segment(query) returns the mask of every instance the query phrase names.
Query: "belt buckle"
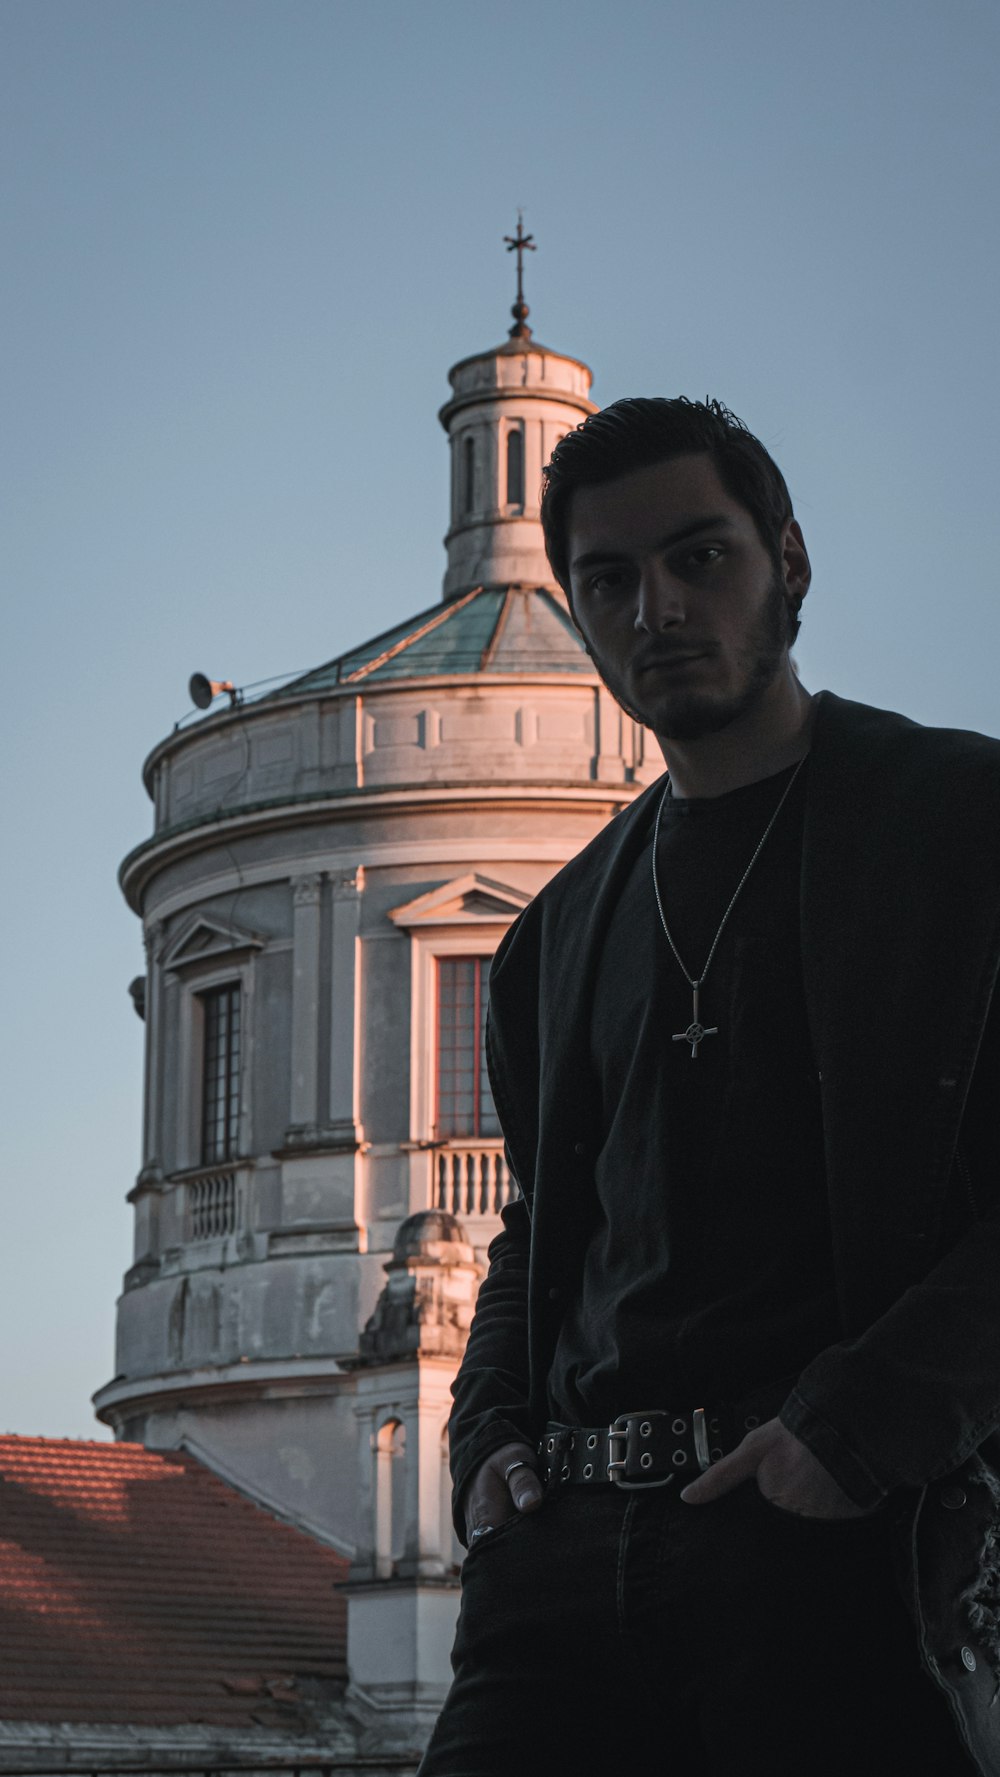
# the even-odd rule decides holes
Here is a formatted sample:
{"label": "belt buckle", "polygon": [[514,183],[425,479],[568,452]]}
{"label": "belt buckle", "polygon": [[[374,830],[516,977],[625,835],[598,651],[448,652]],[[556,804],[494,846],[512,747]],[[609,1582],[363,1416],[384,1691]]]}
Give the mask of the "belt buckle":
{"label": "belt buckle", "polygon": [[[622,1478],[627,1468],[627,1441],[630,1421],[638,1421],[639,1433],[643,1436],[643,1425],[658,1419],[664,1419],[669,1416],[663,1409],[622,1413],[608,1427],[608,1450],[607,1477],[617,1488],[628,1491],[661,1488],[671,1483],[675,1476],[669,1474],[661,1478],[646,1480],[627,1480]],[[622,1443],[622,1455],[616,1458],[615,1451],[617,1442]]]}

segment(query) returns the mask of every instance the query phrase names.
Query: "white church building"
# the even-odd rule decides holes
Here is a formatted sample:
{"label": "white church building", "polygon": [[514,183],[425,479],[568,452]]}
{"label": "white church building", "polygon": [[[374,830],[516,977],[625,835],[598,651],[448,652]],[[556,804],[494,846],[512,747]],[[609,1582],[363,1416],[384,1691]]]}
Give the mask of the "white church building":
{"label": "white church building", "polygon": [[538,505],[542,466],[558,439],[593,410],[587,365],[534,342],[520,289],[508,340],[456,363],[440,418],[451,450],[450,509],[442,599],[414,596],[418,614],[254,701],[225,697],[154,747],[143,774],[154,809],[153,833],[121,865],[121,888],[143,926],[147,974],[133,988],[146,1036],[143,1156],[133,1190],[134,1256],[119,1303],[115,1374],[95,1396],[96,1411],[118,1438],[157,1451],[184,1451],[245,1496],[347,1561],[347,1697],[367,1752],[420,1750],[446,1689],[461,1551],[451,1531],[446,1438],[450,1393],[499,1212],[511,1191],[484,1066],[482,1040],[490,959],[509,923],[557,869],[663,768],[648,736],[624,715],[597,679],[544,555]]}

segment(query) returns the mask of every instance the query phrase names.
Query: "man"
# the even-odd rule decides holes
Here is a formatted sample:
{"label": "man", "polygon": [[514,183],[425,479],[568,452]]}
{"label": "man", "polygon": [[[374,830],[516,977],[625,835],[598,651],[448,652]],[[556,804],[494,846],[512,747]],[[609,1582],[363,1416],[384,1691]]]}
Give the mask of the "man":
{"label": "man", "polygon": [[420,1771],[427,1777],[537,1772],[884,1777],[1000,1770],[1000,1494],[990,1438],[1000,1418],[1000,1174],[996,1117],[1000,1030],[988,1014],[1000,951],[1000,744],[805,692],[788,657],[811,569],[783,478],[763,447],[721,404],[629,399],[593,416],[560,443],[547,469],[542,514],[550,560],[597,668],[623,707],[654,731],[670,770],[547,885],[506,937],[492,968],[488,1052],[495,1099],[520,1197],[505,1213],[456,1388],[451,1439],[457,1522],[469,1545],[452,1691]]}

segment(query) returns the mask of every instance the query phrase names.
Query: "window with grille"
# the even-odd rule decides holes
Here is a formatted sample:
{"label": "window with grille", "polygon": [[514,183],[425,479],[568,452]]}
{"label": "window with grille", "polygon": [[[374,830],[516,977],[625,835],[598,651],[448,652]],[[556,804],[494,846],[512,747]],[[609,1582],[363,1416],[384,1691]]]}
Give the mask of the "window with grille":
{"label": "window with grille", "polygon": [[437,964],[437,1091],[435,1131],[437,1138],[495,1137],[501,1134],[486,1073],[484,1044],[490,957],[439,957]]}
{"label": "window with grille", "polygon": [[524,494],[523,438],[520,429],[512,429],[507,436],[507,502],[511,504],[524,504]]}
{"label": "window with grille", "polygon": [[231,1159],[238,1154],[240,1049],[241,1039],[241,996],[239,984],[232,983],[210,990],[201,996],[204,1024],[201,1162],[205,1164]]}

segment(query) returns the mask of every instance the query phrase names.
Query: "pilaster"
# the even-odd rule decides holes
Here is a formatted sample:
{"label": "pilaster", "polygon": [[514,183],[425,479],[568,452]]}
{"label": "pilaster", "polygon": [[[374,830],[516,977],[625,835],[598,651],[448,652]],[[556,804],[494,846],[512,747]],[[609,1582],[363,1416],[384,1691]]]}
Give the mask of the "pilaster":
{"label": "pilaster", "polygon": [[319,1056],[321,902],[322,880],[320,874],[307,874],[292,881],[293,915],[291,1075],[290,1120],[285,1145],[307,1144],[317,1139],[319,1119]]}
{"label": "pilaster", "polygon": [[294,890],[292,1101],[295,1113],[279,1155],[281,1162],[281,1226],[269,1236],[269,1252],[364,1251],[368,1242],[358,1199],[363,1133],[358,1112],[358,1075],[360,999],[360,916],[365,873],[358,867],[331,876],[330,984],[330,1069],[327,1083],[328,1111],[322,1115],[319,1058],[323,999],[320,992],[321,886],[319,877],[300,877]]}
{"label": "pilaster", "polygon": [[332,876],[331,1021],[328,1145],[356,1149],[362,1139],[358,1110],[360,979],[360,933],[361,899],[364,889],[364,870],[361,866]]}
{"label": "pilaster", "polygon": [[606,687],[602,686],[594,694],[596,703],[594,777],[597,782],[623,782],[625,774],[625,760],[623,754],[623,730],[627,718]]}
{"label": "pilaster", "polygon": [[164,1059],[163,1047],[162,1010],[163,1001],[162,960],[166,930],[164,922],[155,920],[145,926],[143,936],[147,965],[145,1036],[145,1109],[143,1139],[143,1172],[159,1170],[163,1139],[162,1122],[162,1083]]}

